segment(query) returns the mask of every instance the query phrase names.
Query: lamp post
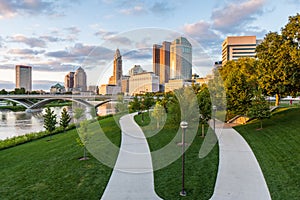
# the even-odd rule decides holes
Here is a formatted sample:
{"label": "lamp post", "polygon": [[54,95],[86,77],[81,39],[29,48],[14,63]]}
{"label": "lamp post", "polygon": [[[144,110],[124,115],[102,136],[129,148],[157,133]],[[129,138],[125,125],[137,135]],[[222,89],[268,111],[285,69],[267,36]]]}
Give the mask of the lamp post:
{"label": "lamp post", "polygon": [[184,180],[185,170],[184,166],[185,162],[185,131],[188,127],[188,123],[186,121],[182,121],[180,124],[181,127],[183,131],[182,134],[182,189],[180,193],[181,196],[186,196],[186,192],[184,188]]}
{"label": "lamp post", "polygon": [[144,117],[143,113],[144,105],[144,97],[142,97],[142,102],[141,107],[142,111],[141,115],[142,113],[142,122],[144,122]]}
{"label": "lamp post", "polygon": [[217,108],[214,104],[213,107],[213,119],[214,125],[213,123],[214,131],[215,133],[215,124],[216,110]]}

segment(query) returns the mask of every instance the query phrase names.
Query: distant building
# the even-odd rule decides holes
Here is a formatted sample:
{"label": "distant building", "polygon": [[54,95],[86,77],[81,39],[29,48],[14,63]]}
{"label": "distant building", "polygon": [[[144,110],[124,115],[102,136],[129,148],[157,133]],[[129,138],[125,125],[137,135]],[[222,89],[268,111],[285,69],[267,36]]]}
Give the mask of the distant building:
{"label": "distant building", "polygon": [[75,90],[80,92],[82,91],[86,91],[87,89],[87,80],[85,71],[80,67],[76,70],[76,71],[74,75],[74,88]]}
{"label": "distant building", "polygon": [[114,56],[114,63],[113,76],[110,77],[109,82],[110,85],[116,85],[121,86],[122,78],[122,57],[120,53],[119,49],[117,49]]}
{"label": "distant building", "polygon": [[134,65],[129,71],[129,76],[131,76],[141,73],[145,72],[145,70],[143,70],[143,68],[139,65]]}
{"label": "distant building", "polygon": [[129,80],[130,76],[123,76],[122,81],[122,83],[121,92],[125,94],[125,95],[129,94]]}
{"label": "distant building", "polygon": [[227,61],[232,60],[237,60],[238,58],[245,57],[255,57],[255,52],[256,46],[262,41],[256,39],[256,36],[229,36],[223,41],[222,46],[222,65],[225,65]]}
{"label": "distant building", "polygon": [[108,84],[102,84],[99,89],[99,94],[102,95],[115,95],[120,93],[121,91],[121,87],[116,85]]}
{"label": "distant building", "polygon": [[154,44],[153,47],[153,71],[159,78],[160,84],[164,85],[164,84],[168,82],[170,78],[170,47],[171,43],[166,41],[165,41],[161,44],[163,45]]}
{"label": "distant building", "polygon": [[16,65],[15,69],[16,73],[16,88],[24,88],[26,92],[27,91],[31,92],[32,90],[32,67],[30,66],[20,65]]}
{"label": "distant building", "polygon": [[64,83],[64,84],[66,92],[72,92],[72,91],[74,87],[74,76],[75,72],[70,72],[65,76]]}
{"label": "distant building", "polygon": [[185,38],[183,37],[179,37],[172,42],[170,48],[170,79],[179,79],[190,80],[192,77],[192,46],[190,42]]}
{"label": "distant building", "polygon": [[144,72],[131,76],[129,79],[129,93],[130,95],[141,94],[148,92],[158,92],[159,90],[159,77],[152,72]]}
{"label": "distant building", "polygon": [[98,94],[98,86],[92,85],[91,84],[88,88],[88,91],[93,93],[94,94]]}
{"label": "distant building", "polygon": [[178,89],[188,86],[191,86],[192,85],[192,81],[191,80],[177,79],[171,79],[173,80],[169,80],[169,82],[165,84],[165,92],[175,91],[173,90]]}
{"label": "distant building", "polygon": [[50,91],[51,94],[62,94],[66,92],[65,87],[58,83],[53,86],[51,86]]}

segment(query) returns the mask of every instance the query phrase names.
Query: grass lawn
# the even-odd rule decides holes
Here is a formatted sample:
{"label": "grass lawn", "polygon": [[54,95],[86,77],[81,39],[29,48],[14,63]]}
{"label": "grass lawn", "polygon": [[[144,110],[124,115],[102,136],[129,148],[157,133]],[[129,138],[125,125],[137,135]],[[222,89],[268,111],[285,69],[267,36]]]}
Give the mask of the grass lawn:
{"label": "grass lawn", "polygon": [[[186,151],[185,172],[185,185],[187,196],[182,198],[179,194],[181,190],[181,169],[181,157],[165,168],[155,171],[154,172],[155,189],[157,194],[164,199],[170,199],[174,200],[179,199],[209,199],[212,195],[214,190],[214,186],[217,174],[218,164],[218,147],[217,143],[208,156],[202,159],[199,159],[198,154],[203,140],[200,136],[200,132],[198,132],[190,148]],[[163,129],[158,133],[151,137],[147,138],[151,151],[153,151],[161,148],[170,142],[175,135],[178,128],[178,126],[172,125],[168,119]],[[141,114],[135,117],[136,120],[141,126],[149,124],[150,118],[146,112],[144,115],[145,120],[142,124],[141,119]],[[147,130],[143,126],[143,130],[146,136],[151,135],[151,130]],[[154,127],[157,125],[154,122]],[[180,145],[178,148],[181,149]],[[154,158],[153,162],[155,162]],[[154,167],[155,163],[153,163]]]}
{"label": "grass lawn", "polygon": [[[76,128],[65,133],[63,133],[52,136],[53,140],[49,142],[47,137],[14,147],[0,151],[0,160],[1,164],[0,173],[0,200],[9,199],[100,199],[110,177],[112,169],[102,164],[97,160],[88,154],[90,160],[80,161],[77,159],[83,156],[83,148],[77,145],[76,140],[78,136]],[[108,137],[116,145],[120,146],[120,129],[116,125],[112,117],[100,121],[101,126]]]}
{"label": "grass lawn", "polygon": [[271,194],[272,200],[279,200],[286,199],[293,200],[300,199],[300,191],[299,193],[300,185],[300,108],[281,108],[276,111],[271,118],[263,121],[263,130],[256,130],[259,126],[259,122],[255,121],[249,124],[235,127],[235,128],[246,140],[251,147],[261,167]]}

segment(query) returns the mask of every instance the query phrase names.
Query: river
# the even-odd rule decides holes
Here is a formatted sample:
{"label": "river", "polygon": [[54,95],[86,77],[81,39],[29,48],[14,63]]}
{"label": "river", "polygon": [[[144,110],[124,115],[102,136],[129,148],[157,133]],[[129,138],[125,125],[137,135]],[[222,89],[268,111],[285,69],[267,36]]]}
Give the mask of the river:
{"label": "river", "polygon": [[[43,119],[42,115],[46,112],[44,108],[41,112],[30,113],[24,112],[14,112],[6,110],[0,110],[0,115],[1,119],[0,124],[0,140],[3,140],[7,138],[11,138],[11,137],[23,135],[34,132],[38,132],[44,130],[43,125]],[[114,113],[114,110],[110,104],[107,104],[100,106],[97,111],[97,115],[101,116]],[[71,116],[72,116],[72,106],[67,106],[63,107],[53,107],[51,108],[57,116],[57,118],[58,124],[60,119],[62,108],[66,108]]]}

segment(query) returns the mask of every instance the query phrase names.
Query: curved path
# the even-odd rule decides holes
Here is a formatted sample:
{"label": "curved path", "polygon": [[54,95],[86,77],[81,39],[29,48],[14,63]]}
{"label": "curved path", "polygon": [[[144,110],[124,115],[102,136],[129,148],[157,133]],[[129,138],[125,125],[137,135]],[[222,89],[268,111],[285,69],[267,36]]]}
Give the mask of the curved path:
{"label": "curved path", "polygon": [[160,199],[156,194],[154,190],[154,183],[152,161],[150,152],[147,141],[141,128],[135,123],[134,118],[135,113],[123,116],[120,120],[120,124],[122,132],[122,138],[121,145],[118,157],[110,179],[101,199],[106,200],[123,200],[121,199],[139,200],[144,199],[142,200],[152,199],[150,200]]}
{"label": "curved path", "polygon": [[[260,167],[251,149],[247,143],[240,134],[228,125],[218,121],[216,121],[216,133],[218,138],[219,146],[219,166],[216,183],[214,193],[211,199],[214,200],[269,200],[271,199],[269,191],[262,172]],[[213,127],[213,123],[211,120],[210,126]]]}

